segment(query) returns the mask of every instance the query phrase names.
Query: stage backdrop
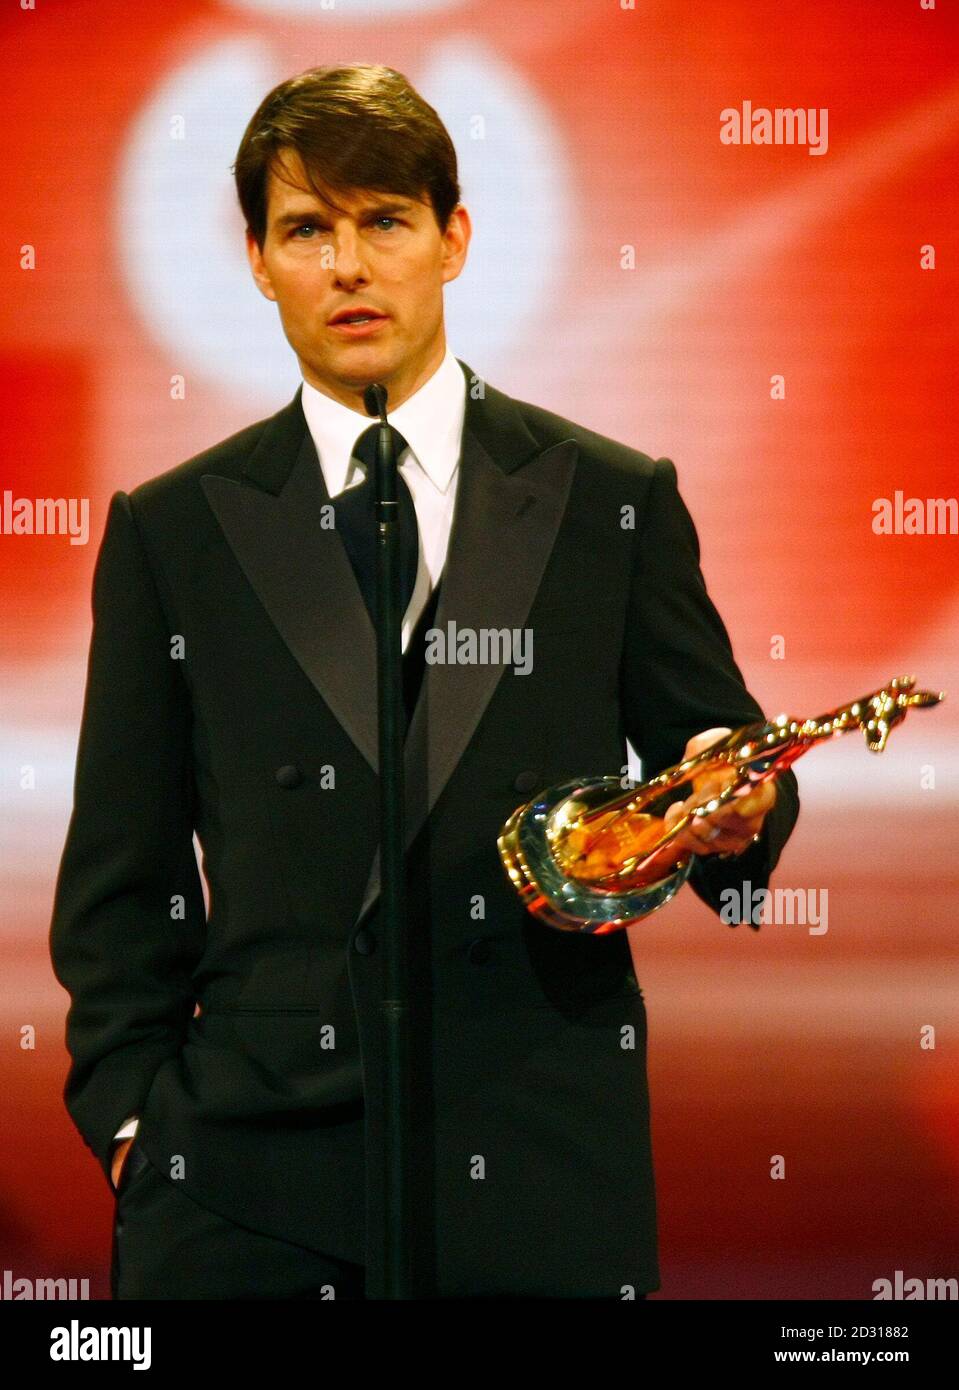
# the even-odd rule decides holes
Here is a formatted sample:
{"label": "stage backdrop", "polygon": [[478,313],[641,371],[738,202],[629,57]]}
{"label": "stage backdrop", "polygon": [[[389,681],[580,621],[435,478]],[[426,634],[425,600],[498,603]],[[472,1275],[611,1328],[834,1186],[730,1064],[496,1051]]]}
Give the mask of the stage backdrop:
{"label": "stage backdrop", "polygon": [[50,972],[47,935],[56,867],[66,830],[90,625],[90,579],[109,499],[279,407],[298,386],[296,361],[248,274],[229,169],[243,126],[269,86],[308,65],[380,61],[406,73],[449,124],[476,233],[464,275],[447,289],[449,343],[490,383],[674,463],[701,539],[704,572],[749,685],[768,713],[817,714],[906,672],[950,696],[937,711],[914,714],[877,759],[857,737],[818,750],[799,765],[802,816],[773,882],[797,891],[808,920],[729,929],[689,893],[631,932],[637,971],[647,1001],[664,1297],[870,1298],[876,1278],[958,1276],[956,813],[959,697],[955,394],[959,104],[954,16],[947,4],[730,0],[710,5],[620,0],[171,0],[147,7],[120,0],[42,0],[5,7],[2,237],[2,516],[16,498],[60,497],[73,505],[73,534],[0,535],[3,592],[0,1266],[18,1276],[85,1275],[105,1297],[111,1206],[104,1180],[63,1111],[65,996]]}

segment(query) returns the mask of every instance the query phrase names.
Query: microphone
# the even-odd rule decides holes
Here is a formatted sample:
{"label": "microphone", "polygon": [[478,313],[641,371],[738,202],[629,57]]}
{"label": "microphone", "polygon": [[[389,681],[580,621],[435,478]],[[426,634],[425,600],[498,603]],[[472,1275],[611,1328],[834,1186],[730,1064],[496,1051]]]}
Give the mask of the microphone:
{"label": "microphone", "polygon": [[387,393],[386,388],[378,383],[371,383],[363,392],[364,407],[369,415],[374,416],[378,415],[383,425],[387,424],[386,415]]}
{"label": "microphone", "polygon": [[366,413],[379,419],[376,434],[373,487],[376,534],[376,614],[379,846],[383,933],[383,993],[379,1001],[380,1027],[384,1041],[381,1069],[385,1111],[385,1130],[389,1138],[383,1219],[380,1241],[386,1297],[398,1298],[411,1296],[411,1248],[412,1174],[415,1162],[410,1114],[412,1034],[409,980],[411,973],[405,878],[405,802],[404,741],[406,732],[401,641],[400,543],[397,492],[398,473],[392,431],[386,417],[387,390],[381,383],[371,383],[362,393]]}
{"label": "microphone", "polygon": [[374,512],[379,524],[396,520],[397,509],[396,494],[396,456],[393,450],[393,435],[386,416],[386,387],[373,380],[363,392],[363,406],[369,416],[379,416],[379,435],[372,473],[372,495],[374,499]]}
{"label": "microphone", "polygon": [[374,510],[378,523],[396,521],[398,504],[396,498],[396,463],[391,432],[386,414],[387,390],[382,384],[373,382],[363,390],[364,407],[369,415],[379,416],[379,433],[374,464]]}

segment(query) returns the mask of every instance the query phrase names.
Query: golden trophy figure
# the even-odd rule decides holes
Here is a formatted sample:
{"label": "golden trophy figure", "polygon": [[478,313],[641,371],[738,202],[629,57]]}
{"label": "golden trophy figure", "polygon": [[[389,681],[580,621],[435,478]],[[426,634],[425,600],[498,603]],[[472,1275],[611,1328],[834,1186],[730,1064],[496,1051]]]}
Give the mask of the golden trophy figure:
{"label": "golden trophy figure", "polygon": [[[772,780],[818,743],[859,728],[871,752],[883,752],[892,728],[903,720],[911,707],[931,707],[945,698],[944,692],[914,691],[915,678],[902,676],[875,692],[820,716],[800,721],[782,715],[735,729],[698,754],[662,771],[658,776],[624,793],[621,780],[613,776],[577,779],[546,789],[516,809],[503,827],[497,843],[507,873],[530,912],[545,923],[562,930],[601,934],[627,927],[664,905],[679,891],[691,872],[693,852],[677,850],[672,843],[695,817],[712,814],[744,788]],[[685,783],[697,794],[719,772],[728,778],[724,788],[665,827],[665,813]]]}

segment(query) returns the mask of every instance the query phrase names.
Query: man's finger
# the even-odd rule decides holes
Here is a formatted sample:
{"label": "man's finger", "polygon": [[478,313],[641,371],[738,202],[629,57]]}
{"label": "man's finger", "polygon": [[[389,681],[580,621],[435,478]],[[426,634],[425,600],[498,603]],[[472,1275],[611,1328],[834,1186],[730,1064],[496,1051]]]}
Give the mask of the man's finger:
{"label": "man's finger", "polygon": [[760,784],[760,786],[746,789],[746,795],[741,797],[737,794],[731,801],[739,814],[746,816],[762,815],[768,813],[775,803],[777,794],[775,786],[772,782]]}
{"label": "man's finger", "polygon": [[716,743],[722,738],[732,732],[731,728],[724,726],[719,726],[699,733],[687,741],[684,757],[684,761],[696,755]]}

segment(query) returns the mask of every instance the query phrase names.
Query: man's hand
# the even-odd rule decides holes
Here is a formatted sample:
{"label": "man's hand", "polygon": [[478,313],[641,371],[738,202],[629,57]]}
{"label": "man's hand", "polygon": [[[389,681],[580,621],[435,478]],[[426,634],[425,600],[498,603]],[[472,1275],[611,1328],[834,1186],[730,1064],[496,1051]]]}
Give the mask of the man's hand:
{"label": "man's hand", "polygon": [[[760,834],[765,817],[776,801],[777,790],[775,780],[752,787],[742,787],[728,803],[711,814],[695,819],[671,842],[672,847],[687,850],[697,855],[736,854],[746,849]],[[696,778],[693,793],[684,801],[678,801],[669,806],[665,816],[665,829],[669,829],[681,815],[712,798],[737,778],[735,772],[728,767]],[[687,742],[683,761],[689,759],[731,732],[729,728],[717,727],[696,735]]]}
{"label": "man's hand", "polygon": [[114,1191],[116,1191],[127,1154],[135,1136],[131,1136],[118,1142],[112,1158],[111,1175]]}

